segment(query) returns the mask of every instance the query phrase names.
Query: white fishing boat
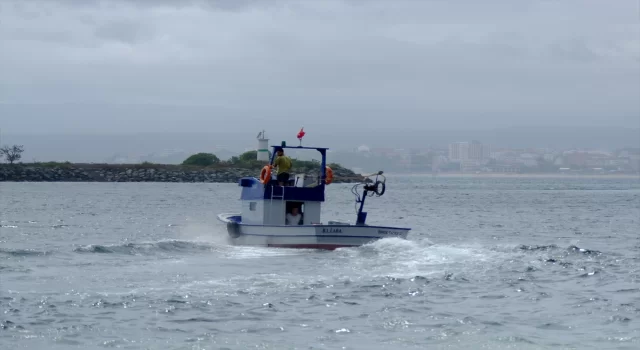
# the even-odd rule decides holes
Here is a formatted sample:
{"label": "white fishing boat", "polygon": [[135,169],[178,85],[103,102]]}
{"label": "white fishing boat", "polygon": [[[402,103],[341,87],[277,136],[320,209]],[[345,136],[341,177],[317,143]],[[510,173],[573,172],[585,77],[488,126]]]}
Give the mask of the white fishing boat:
{"label": "white fishing boat", "polygon": [[[218,219],[226,224],[228,233],[233,244],[240,245],[292,248],[331,249],[358,246],[377,240],[390,237],[406,238],[411,228],[366,224],[367,213],[363,211],[366,196],[382,196],[386,189],[386,180],[382,171],[365,177],[365,181],[354,185],[352,189],[358,208],[355,224],[335,221],[323,222],[321,218],[321,207],[325,199],[325,190],[333,181],[333,172],[326,162],[327,148],[299,146],[288,146],[283,142],[278,146],[271,146],[273,150],[269,163],[263,168],[259,178],[253,177],[244,177],[239,180],[241,208],[240,213],[223,213],[218,215]],[[281,185],[271,171],[277,152],[281,149],[288,149],[316,151],[320,153],[319,176],[313,177],[302,174],[296,174],[293,179]],[[258,160],[268,160],[269,156],[264,132],[259,135]],[[304,135],[303,130],[297,136],[301,140]],[[357,193],[360,187],[363,194]]]}

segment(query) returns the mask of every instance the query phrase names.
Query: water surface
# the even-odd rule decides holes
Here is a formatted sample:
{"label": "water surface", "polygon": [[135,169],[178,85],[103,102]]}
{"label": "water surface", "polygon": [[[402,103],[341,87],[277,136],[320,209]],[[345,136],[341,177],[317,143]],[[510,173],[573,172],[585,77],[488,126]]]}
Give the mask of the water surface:
{"label": "water surface", "polygon": [[[632,179],[497,179],[409,177],[390,177],[385,196],[368,201],[369,223],[413,227],[408,240],[387,239],[362,247],[326,251],[236,247],[227,243],[225,228],[214,216],[238,208],[239,186],[232,184],[82,183],[0,183],[0,349],[346,349],[505,348],[640,349],[640,181]],[[322,218],[355,221],[355,210],[349,184],[331,184]]]}

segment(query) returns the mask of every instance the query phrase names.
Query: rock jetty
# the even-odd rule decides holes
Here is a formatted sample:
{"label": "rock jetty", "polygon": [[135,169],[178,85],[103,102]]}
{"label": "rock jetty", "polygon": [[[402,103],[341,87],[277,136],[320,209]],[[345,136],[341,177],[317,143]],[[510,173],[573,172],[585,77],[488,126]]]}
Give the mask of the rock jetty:
{"label": "rock jetty", "polygon": [[[43,165],[37,164],[0,164],[0,181],[11,182],[160,182],[193,183],[199,182],[214,183],[237,183],[241,177],[250,176],[259,177],[260,170],[234,167],[193,167],[176,165],[140,164],[131,165],[127,164],[83,164],[57,163],[53,165],[45,163]],[[363,177],[345,168],[335,168],[333,183],[347,183],[364,181]],[[312,176],[317,176],[317,172],[298,171],[294,168],[292,173],[305,173]]]}

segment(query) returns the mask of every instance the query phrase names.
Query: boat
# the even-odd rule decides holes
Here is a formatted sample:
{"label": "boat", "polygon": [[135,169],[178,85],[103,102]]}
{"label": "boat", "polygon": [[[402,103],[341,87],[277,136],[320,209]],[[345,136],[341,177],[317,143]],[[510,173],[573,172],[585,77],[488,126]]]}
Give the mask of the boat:
{"label": "boat", "polygon": [[[258,160],[265,160],[270,157],[269,164],[262,169],[259,177],[243,177],[239,179],[241,208],[239,213],[220,213],[217,218],[225,224],[232,245],[334,250],[338,248],[360,246],[381,239],[395,237],[406,239],[411,228],[366,224],[367,212],[363,211],[366,198],[383,196],[386,190],[386,179],[382,171],[369,175],[363,176],[364,181],[355,183],[351,190],[355,197],[357,210],[355,224],[333,220],[324,223],[321,219],[321,209],[325,199],[325,191],[333,180],[333,170],[326,164],[328,148],[318,147],[303,147],[300,136],[300,146],[287,146],[285,140],[279,145],[271,145],[273,151],[269,157],[263,130],[259,135]],[[291,180],[281,184],[271,171],[277,152],[288,149],[315,151],[320,153],[321,159],[319,163],[318,176],[311,176],[304,174],[295,174]]]}

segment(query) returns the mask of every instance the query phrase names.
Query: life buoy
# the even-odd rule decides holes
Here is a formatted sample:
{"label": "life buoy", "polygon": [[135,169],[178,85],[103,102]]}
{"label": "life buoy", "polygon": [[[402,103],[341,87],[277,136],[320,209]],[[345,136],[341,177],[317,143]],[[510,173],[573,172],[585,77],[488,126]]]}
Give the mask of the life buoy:
{"label": "life buoy", "polygon": [[260,174],[260,182],[264,184],[265,184],[270,181],[271,177],[271,165],[267,165],[263,167]]}
{"label": "life buoy", "polygon": [[333,171],[330,167],[326,166],[325,171],[326,171],[326,175],[325,182],[327,185],[332,183],[333,177]]}

